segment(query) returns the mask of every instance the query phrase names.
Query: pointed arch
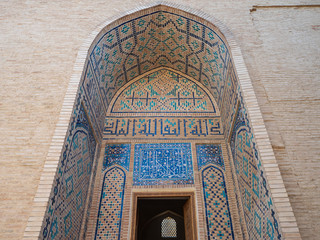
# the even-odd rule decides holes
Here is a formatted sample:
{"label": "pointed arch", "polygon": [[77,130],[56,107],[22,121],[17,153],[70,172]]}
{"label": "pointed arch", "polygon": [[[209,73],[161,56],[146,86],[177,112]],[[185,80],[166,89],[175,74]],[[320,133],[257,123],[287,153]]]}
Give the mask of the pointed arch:
{"label": "pointed arch", "polygon": [[[104,121],[108,106],[118,89],[139,75],[152,69],[163,66],[175,69],[192,77],[207,87],[211,92],[220,109],[226,142],[232,131],[232,124],[236,114],[238,102],[242,102],[248,118],[253,137],[258,134],[255,144],[261,164],[275,163],[275,159],[248,73],[243,60],[240,49],[237,45],[230,31],[222,24],[214,18],[203,13],[170,3],[161,3],[139,8],[138,11],[129,12],[117,19],[105,22],[93,32],[79,51],[60,116],[61,122],[57,123],[55,138],[65,139],[64,144],[57,143],[53,140],[48,156],[59,156],[54,161],[58,163],[53,168],[50,163],[45,165],[44,172],[56,169],[57,173],[54,182],[59,181],[60,167],[62,162],[70,159],[64,159],[63,151],[69,144],[75,133],[75,125],[72,119],[76,119],[79,114],[78,105],[83,104],[93,131],[97,138],[97,145],[101,144]],[[279,209],[277,196],[271,196],[279,191],[285,192],[282,180],[277,179],[280,187],[270,189],[267,182],[272,180],[268,171],[281,175],[277,167],[263,169],[263,164],[261,169],[266,177],[262,177],[267,189],[271,193],[267,201],[272,202],[268,209],[272,214],[271,224],[279,223],[279,233],[299,233],[296,228],[286,227],[292,224],[285,219],[278,220],[276,209],[284,215],[291,212],[285,209]],[[47,206],[45,211],[35,205],[34,209],[43,215],[43,224],[39,221],[38,226],[42,224],[41,231],[35,230],[30,233],[46,239],[50,230],[54,228],[52,210],[57,207],[52,197],[57,194],[57,189],[52,188],[50,196],[45,198],[35,197],[35,203],[41,202]],[[70,205],[70,211],[62,217],[67,220],[68,228],[66,235],[76,233],[68,221],[73,218],[74,206]],[[27,230],[34,225],[32,216],[28,221]],[[290,205],[285,193],[280,197]],[[40,181],[40,185],[49,188],[45,181]],[[63,120],[70,117],[71,121],[67,123]],[[52,159],[48,157],[47,161],[51,163]],[[258,153],[259,148],[265,150]],[[41,189],[37,194],[41,195]],[[254,219],[260,218],[254,215]]]}

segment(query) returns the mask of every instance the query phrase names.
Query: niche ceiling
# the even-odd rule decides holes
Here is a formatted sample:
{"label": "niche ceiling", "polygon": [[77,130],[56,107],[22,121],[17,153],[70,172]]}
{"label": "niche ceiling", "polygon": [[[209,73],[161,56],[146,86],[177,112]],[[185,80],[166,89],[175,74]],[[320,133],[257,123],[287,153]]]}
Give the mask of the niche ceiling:
{"label": "niche ceiling", "polygon": [[[186,74],[205,85],[212,93],[219,107],[221,106],[221,102],[230,56],[229,51],[224,42],[223,36],[214,26],[210,26],[199,21],[183,16],[183,12],[167,11],[165,6],[158,6],[158,7],[141,11],[139,15],[129,20],[121,19],[116,22],[98,38],[96,43],[92,48],[88,61],[92,68],[92,74],[94,74],[99,83],[99,88],[102,94],[106,107],[110,102],[117,90],[127,82],[140,75],[151,70],[162,66],[171,68]],[[122,24],[117,22],[121,20]]]}

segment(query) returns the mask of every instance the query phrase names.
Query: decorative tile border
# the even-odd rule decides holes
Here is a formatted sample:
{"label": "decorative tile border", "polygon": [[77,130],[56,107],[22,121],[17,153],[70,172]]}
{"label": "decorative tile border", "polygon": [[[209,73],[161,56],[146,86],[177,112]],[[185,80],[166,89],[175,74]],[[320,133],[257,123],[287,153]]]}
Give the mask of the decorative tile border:
{"label": "decorative tile border", "polygon": [[[239,195],[242,203],[240,207],[243,211],[247,229],[250,239],[283,239],[282,234],[278,222],[278,218],[275,212],[272,199],[269,193],[270,192],[269,187],[266,181],[264,172],[261,167],[262,166],[256,146],[255,140],[252,134],[250,126],[250,122],[246,114],[246,109],[241,101],[235,120],[230,139],[230,147],[232,151],[232,159],[235,170],[234,174],[239,186]],[[242,99],[241,95],[239,98]]]}
{"label": "decorative tile border", "polygon": [[123,139],[127,138],[144,139],[160,139],[158,140],[167,139],[195,139],[214,138],[217,136],[223,136],[222,130],[219,117],[215,118],[209,117],[175,117],[177,116],[167,117],[158,116],[150,117],[112,117],[106,116],[105,125],[103,135],[103,140],[117,139],[115,138]]}
{"label": "decorative tile border", "polygon": [[210,165],[205,168],[201,172],[203,188],[203,192],[205,205],[207,226],[207,235],[208,239],[234,239],[234,235],[230,213],[227,192],[225,185],[225,179],[223,171],[217,167]]}
{"label": "decorative tile border", "polygon": [[99,205],[99,209],[98,213],[96,229],[95,234],[95,239],[120,239],[120,235],[122,219],[123,206],[125,185],[126,179],[126,175],[124,171],[116,166],[111,168],[106,171],[103,177],[103,187],[101,191],[101,195]]}

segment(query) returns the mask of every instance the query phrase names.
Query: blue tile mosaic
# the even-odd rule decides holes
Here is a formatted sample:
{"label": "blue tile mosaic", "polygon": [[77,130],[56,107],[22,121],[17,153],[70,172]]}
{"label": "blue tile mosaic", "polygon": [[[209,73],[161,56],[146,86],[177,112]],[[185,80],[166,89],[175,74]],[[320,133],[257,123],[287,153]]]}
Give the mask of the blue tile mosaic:
{"label": "blue tile mosaic", "polygon": [[[92,66],[93,72],[93,76],[99,83],[99,91],[104,103],[108,105],[117,90],[127,82],[140,75],[161,66],[167,66],[184,73],[204,84],[213,94],[219,106],[222,100],[226,76],[228,65],[231,61],[229,51],[225,44],[222,34],[207,25],[183,15],[166,11],[156,10],[148,14],[138,16],[113,28],[106,31],[97,42],[90,53],[88,64]],[[146,98],[140,101],[146,103]]]}
{"label": "blue tile mosaic", "polygon": [[223,119],[222,123],[223,127],[223,131],[225,134],[225,136],[229,136],[232,129],[233,121],[237,110],[238,102],[238,94],[241,90],[239,88],[237,76],[232,62],[230,62],[228,66],[228,68],[226,80],[224,90],[224,94],[222,100],[221,110],[224,109],[221,112],[221,119]]}
{"label": "blue tile mosaic", "polygon": [[123,167],[128,171],[129,171],[130,157],[131,144],[111,144],[106,146],[105,151],[105,155],[103,165],[103,169],[107,168],[115,164],[117,164]]}
{"label": "blue tile mosaic", "polygon": [[134,162],[133,185],[145,185],[190,184],[194,184],[193,175],[191,144],[189,143],[161,143],[157,144],[135,144]]}
{"label": "blue tile mosaic", "polygon": [[113,167],[105,171],[103,179],[103,187],[101,193],[97,222],[95,234],[95,239],[120,239],[122,216],[123,206],[126,175],[122,169],[118,167]]}
{"label": "blue tile mosaic", "polygon": [[[228,136],[230,131],[232,131],[230,144],[232,151],[237,178],[239,182],[242,201],[245,212],[245,217],[250,239],[282,239],[280,229],[259,157],[255,145],[247,117],[238,116],[232,129],[233,119],[236,114],[239,88],[236,75],[228,49],[219,31],[215,31],[211,25],[196,21],[189,15],[183,12],[177,13],[157,10],[144,15],[138,14],[127,21],[106,30],[99,38],[89,54],[82,77],[76,101],[54,183],[42,228],[42,239],[78,239],[88,192],[90,175],[96,176],[93,165],[96,143],[95,135],[100,142],[103,129],[106,110],[116,92],[127,82],[152,69],[165,66],[184,73],[205,85],[214,97],[219,108],[224,110],[222,114],[223,126],[212,118],[211,126],[200,118],[194,118],[194,125],[188,128],[193,119],[188,120],[158,117],[136,119],[139,123],[129,122],[130,118],[122,119],[128,122],[119,124],[116,119],[109,121],[113,126],[108,129],[112,134],[127,137],[129,133],[134,137],[153,137],[154,131],[163,139],[167,137],[200,137],[224,133]],[[168,149],[162,150],[150,147],[149,154],[141,149],[136,148],[134,167],[134,185],[193,184],[193,174],[190,144],[168,144]],[[178,111],[187,110],[191,107],[209,111],[203,100],[197,95],[197,91],[173,93],[164,100],[172,99],[164,105]],[[127,96],[131,103],[140,109],[143,105],[153,109],[152,97],[157,96],[154,89],[145,89],[141,96],[131,93]],[[118,223],[115,219],[112,230],[116,239],[120,236]],[[246,133],[252,141],[248,141],[251,145],[246,147]],[[245,116],[245,109],[242,104],[239,112]],[[123,111],[128,107],[122,102]],[[162,122],[162,130],[154,125],[160,126]],[[173,162],[172,156],[177,157]],[[117,176],[121,175],[118,171]]]}
{"label": "blue tile mosaic", "polygon": [[111,114],[124,113],[128,113],[143,114],[152,112],[153,113],[182,113],[186,114],[202,112],[208,114],[216,114],[216,108],[214,105],[213,100],[201,86],[197,82],[168,69],[160,69],[145,76],[134,82],[122,90],[114,102],[111,109]]}
{"label": "blue tile mosaic", "polygon": [[69,143],[65,146],[62,158],[62,160],[59,165],[59,169],[51,195],[49,204],[42,232],[42,239],[70,239],[79,238],[79,235],[85,208],[84,202],[87,198],[89,186],[96,146],[96,142],[86,114],[82,105],[80,103],[77,116],[74,120],[74,127],[71,135],[69,138]]}
{"label": "blue tile mosaic", "polygon": [[211,138],[215,136],[221,136],[223,135],[219,117],[214,118],[212,117],[176,117],[178,116],[170,117],[130,117],[124,116],[126,117],[106,117],[103,135],[104,140],[131,137],[143,139],[147,138],[158,139],[196,139]]}
{"label": "blue tile mosaic", "polygon": [[282,239],[281,231],[278,224],[278,220],[275,214],[274,206],[270,194],[262,167],[262,164],[257,150],[247,114],[241,97],[240,108],[235,116],[235,121],[230,140],[230,145],[232,153],[232,157],[235,168],[235,173],[239,186],[240,194],[236,196],[241,198],[242,206],[240,206],[243,210],[248,233],[250,239]]}
{"label": "blue tile mosaic", "polygon": [[149,138],[169,139],[174,138],[178,139],[181,138],[191,139],[208,138],[223,134],[219,115],[216,110],[216,103],[200,85],[195,81],[182,76],[172,70],[162,68],[138,79],[121,91],[113,103],[111,111],[106,118],[103,135],[104,140],[131,137],[144,139]]}
{"label": "blue tile mosaic", "polygon": [[205,167],[201,173],[202,177],[203,190],[206,214],[207,232],[207,239],[234,239],[232,223],[226,189],[224,175],[223,171],[218,168],[213,166]]}
{"label": "blue tile mosaic", "polygon": [[198,168],[199,170],[206,166],[208,164],[214,164],[219,166],[223,168],[224,170],[224,162],[221,149],[221,145],[219,144],[197,144],[196,147],[197,156],[198,164]]}

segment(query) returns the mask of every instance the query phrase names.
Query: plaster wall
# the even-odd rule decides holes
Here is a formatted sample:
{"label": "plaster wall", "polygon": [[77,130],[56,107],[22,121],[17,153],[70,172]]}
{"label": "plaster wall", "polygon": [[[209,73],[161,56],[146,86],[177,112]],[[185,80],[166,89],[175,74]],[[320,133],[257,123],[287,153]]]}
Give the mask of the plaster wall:
{"label": "plaster wall", "polygon": [[[76,56],[81,45],[97,25],[109,18],[151,1],[123,1],[68,1],[50,2],[28,1],[0,1],[0,8],[0,110],[1,133],[0,142],[1,157],[0,176],[0,239],[22,239],[44,164],[56,126],[69,80],[72,74]],[[320,223],[320,189],[320,181],[317,176],[320,171],[320,128],[318,118],[320,114],[319,103],[319,49],[320,29],[319,25],[320,11],[319,6],[300,7],[304,4],[316,4],[312,1],[283,1],[272,7],[273,3],[269,1],[185,1],[173,1],[202,11],[222,21],[233,33],[242,51],[262,112],[263,116],[291,203],[303,239],[316,239],[320,232],[317,227]],[[48,174],[47,182],[53,181]],[[293,7],[282,7],[289,5],[300,5]],[[270,7],[253,7],[253,5],[266,6]]]}

